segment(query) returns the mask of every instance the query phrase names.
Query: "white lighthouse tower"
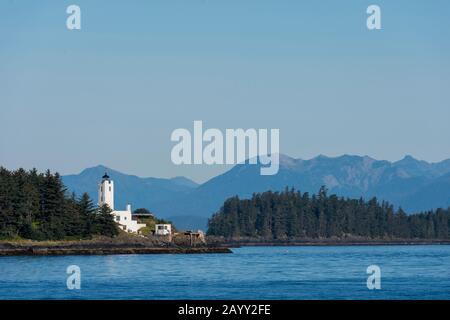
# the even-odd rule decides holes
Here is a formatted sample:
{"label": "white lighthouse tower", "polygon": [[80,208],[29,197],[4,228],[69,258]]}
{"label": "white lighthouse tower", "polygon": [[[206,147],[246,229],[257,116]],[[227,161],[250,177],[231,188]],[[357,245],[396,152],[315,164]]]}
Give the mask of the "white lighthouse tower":
{"label": "white lighthouse tower", "polygon": [[111,210],[114,210],[114,183],[107,174],[108,173],[105,173],[100,184],[98,189],[99,195],[98,199],[98,204],[100,207],[105,204],[107,204]]}
{"label": "white lighthouse tower", "polygon": [[131,205],[126,205],[126,210],[122,211],[114,210],[114,182],[110,178],[106,172],[101,181],[98,185],[98,204],[100,208],[103,204],[107,204],[112,211],[111,213],[114,217],[114,221],[118,224],[121,229],[127,232],[132,233],[136,233],[142,228],[146,226],[146,224],[141,224],[136,221],[133,217],[131,209]]}

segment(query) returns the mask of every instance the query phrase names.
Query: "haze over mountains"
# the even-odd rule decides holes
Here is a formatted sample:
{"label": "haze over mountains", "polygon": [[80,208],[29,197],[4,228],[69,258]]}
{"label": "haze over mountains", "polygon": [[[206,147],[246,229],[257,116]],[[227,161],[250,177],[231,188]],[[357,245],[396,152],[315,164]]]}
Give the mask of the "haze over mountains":
{"label": "haze over mountains", "polygon": [[144,178],[125,174],[103,166],[98,166],[83,170],[80,174],[63,176],[63,180],[69,191],[78,193],[86,192],[97,201],[97,184],[106,171],[115,182],[115,205],[117,209],[125,208],[126,203],[131,203],[134,209],[144,207],[149,209],[160,217],[169,218],[179,227],[189,229],[206,228],[207,219],[220,208],[226,198],[236,195],[243,198],[250,198],[252,193],[270,190],[282,190],[286,187],[293,187],[303,192],[316,193],[322,185],[327,186],[330,193],[353,198],[376,196],[380,200],[387,200],[396,206],[400,206],[409,213],[450,206],[450,159],[437,163],[430,163],[407,156],[402,160],[395,162],[374,159],[367,156],[355,156],[345,155],[338,157],[319,156],[309,160],[296,159],[280,154],[280,170],[276,176],[260,176],[259,165],[240,164],[223,174],[215,177],[200,185],[184,177],[178,177],[170,179]]}

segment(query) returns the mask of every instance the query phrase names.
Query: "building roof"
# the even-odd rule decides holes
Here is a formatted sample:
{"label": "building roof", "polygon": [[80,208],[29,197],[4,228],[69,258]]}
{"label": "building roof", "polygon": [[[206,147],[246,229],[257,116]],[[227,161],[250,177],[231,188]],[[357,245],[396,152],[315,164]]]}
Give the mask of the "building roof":
{"label": "building roof", "polygon": [[150,213],[132,213],[132,216],[135,217],[154,217],[154,214]]}
{"label": "building roof", "polygon": [[105,180],[110,179],[110,178],[106,172],[105,172],[104,176],[101,178]]}

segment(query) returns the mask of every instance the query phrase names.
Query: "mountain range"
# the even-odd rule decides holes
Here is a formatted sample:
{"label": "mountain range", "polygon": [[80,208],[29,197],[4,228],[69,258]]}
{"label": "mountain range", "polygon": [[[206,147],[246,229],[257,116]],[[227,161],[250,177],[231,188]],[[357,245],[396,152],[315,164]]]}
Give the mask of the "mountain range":
{"label": "mountain range", "polygon": [[97,199],[97,184],[105,172],[115,181],[115,205],[117,209],[125,208],[127,203],[131,203],[134,209],[143,207],[147,208],[158,216],[172,220],[179,228],[190,229],[205,229],[208,218],[217,211],[227,198],[236,195],[242,198],[250,198],[252,193],[270,190],[277,191],[292,187],[304,192],[316,193],[324,184],[332,194],[353,198],[368,198],[376,196],[380,200],[386,200],[409,213],[450,206],[450,159],[435,163],[431,163],[408,156],[399,161],[393,162],[378,160],[365,156],[344,155],[339,157],[328,157],[321,155],[309,160],[295,159],[285,155],[280,155],[280,168],[278,174],[271,176],[260,176],[260,166],[246,163],[237,165],[228,171],[202,184],[198,184],[184,177],[177,177],[169,179],[155,178],[143,178],[133,175],[128,175],[101,165],[83,170],[80,174],[68,175],[62,177],[68,191],[78,194],[87,192],[93,199]]}

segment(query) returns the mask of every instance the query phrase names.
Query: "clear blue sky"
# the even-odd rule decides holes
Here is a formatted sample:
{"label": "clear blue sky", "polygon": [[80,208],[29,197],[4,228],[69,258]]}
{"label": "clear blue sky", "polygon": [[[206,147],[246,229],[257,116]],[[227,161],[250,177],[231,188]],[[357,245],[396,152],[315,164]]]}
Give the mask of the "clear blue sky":
{"label": "clear blue sky", "polygon": [[[2,0],[0,7],[0,164],[9,168],[25,167],[50,168],[64,174],[75,173],[88,166],[103,164],[125,172],[145,176],[167,177],[184,175],[200,181],[224,171],[226,167],[176,166],[170,162],[170,133],[177,128],[192,128],[193,120],[203,120],[205,126],[217,128],[280,128],[281,152],[294,157],[310,158],[320,154],[334,156],[346,153],[372,156],[377,159],[398,160],[407,154],[432,162],[450,157],[450,2],[446,0],[348,1],[203,0],[125,1],[48,1]],[[82,31],[66,30],[66,6],[77,3],[82,9]],[[369,31],[366,27],[366,7],[377,3],[382,9],[382,31]]]}

